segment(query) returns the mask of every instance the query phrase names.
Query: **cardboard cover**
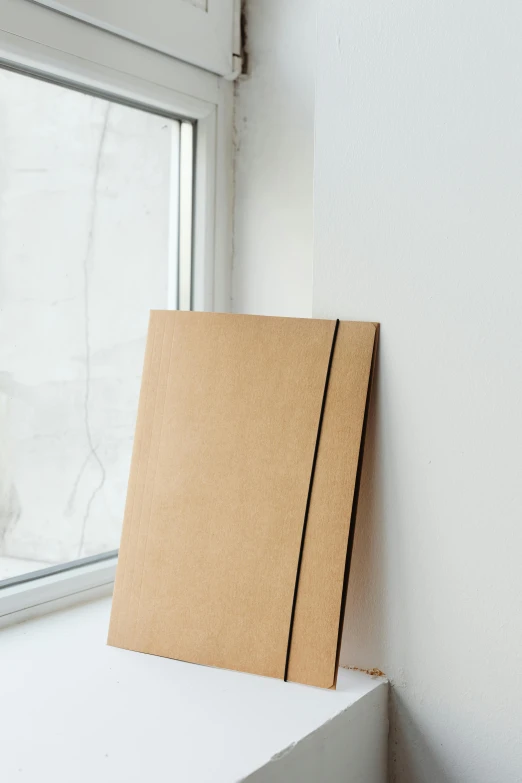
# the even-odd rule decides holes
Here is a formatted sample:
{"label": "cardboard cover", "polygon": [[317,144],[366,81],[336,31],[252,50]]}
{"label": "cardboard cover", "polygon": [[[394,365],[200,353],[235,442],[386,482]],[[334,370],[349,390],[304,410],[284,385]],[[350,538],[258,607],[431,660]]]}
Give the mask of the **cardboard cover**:
{"label": "cardboard cover", "polygon": [[375,324],[154,310],[151,316],[108,643],[128,649],[327,687],[335,684],[350,540],[376,331]]}

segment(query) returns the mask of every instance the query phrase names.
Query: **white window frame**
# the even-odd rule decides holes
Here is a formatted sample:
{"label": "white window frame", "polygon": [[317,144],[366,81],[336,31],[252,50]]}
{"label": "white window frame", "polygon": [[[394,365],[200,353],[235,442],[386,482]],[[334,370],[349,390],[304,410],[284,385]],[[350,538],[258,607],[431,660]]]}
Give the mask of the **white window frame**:
{"label": "white window frame", "polygon": [[38,3],[152,48],[230,79],[237,77],[240,66],[240,48],[239,33],[240,0],[206,0],[206,8],[199,7],[186,0],[85,0],[32,0]]}
{"label": "white window frame", "polygon": [[[194,188],[193,279],[192,294],[194,310],[230,311],[230,281],[232,220],[233,84],[225,79],[72,18],[26,0],[0,0],[0,65],[66,85],[75,86],[108,98],[197,122]],[[58,573],[51,567],[44,576],[0,589],[0,627],[75,602],[111,592],[117,560],[114,556],[99,562],[89,562]]]}

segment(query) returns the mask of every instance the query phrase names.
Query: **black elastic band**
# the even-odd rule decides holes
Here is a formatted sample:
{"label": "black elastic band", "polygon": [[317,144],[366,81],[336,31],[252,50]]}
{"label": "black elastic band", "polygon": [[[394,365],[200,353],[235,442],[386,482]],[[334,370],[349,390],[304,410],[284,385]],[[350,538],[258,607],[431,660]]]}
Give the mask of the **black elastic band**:
{"label": "black elastic band", "polygon": [[337,319],[335,325],[326,375],[321,408],[315,445],[306,504],[299,555],[296,576],[289,631],[284,677],[285,682],[287,679],[294,620],[296,607],[297,596],[306,532],[314,478],[320,438],[326,403],[329,382],[333,360],[334,351],[339,325],[339,319]]}

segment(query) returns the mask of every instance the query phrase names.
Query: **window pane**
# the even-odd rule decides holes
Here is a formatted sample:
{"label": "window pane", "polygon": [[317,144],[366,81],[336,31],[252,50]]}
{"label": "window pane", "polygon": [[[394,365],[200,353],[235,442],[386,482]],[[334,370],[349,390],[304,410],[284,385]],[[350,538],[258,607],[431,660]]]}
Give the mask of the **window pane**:
{"label": "window pane", "polygon": [[149,311],[166,308],[177,284],[180,124],[176,121],[0,69],[0,578],[118,548],[123,514]]}

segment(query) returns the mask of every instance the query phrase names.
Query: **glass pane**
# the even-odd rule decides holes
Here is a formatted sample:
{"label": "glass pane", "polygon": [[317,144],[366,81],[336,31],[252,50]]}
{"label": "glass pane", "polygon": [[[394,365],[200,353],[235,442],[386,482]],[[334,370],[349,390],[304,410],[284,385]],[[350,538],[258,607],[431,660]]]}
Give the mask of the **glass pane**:
{"label": "glass pane", "polygon": [[180,124],[176,121],[0,69],[0,579],[80,557],[101,553],[118,547],[125,500],[149,310],[164,309],[177,286]]}

